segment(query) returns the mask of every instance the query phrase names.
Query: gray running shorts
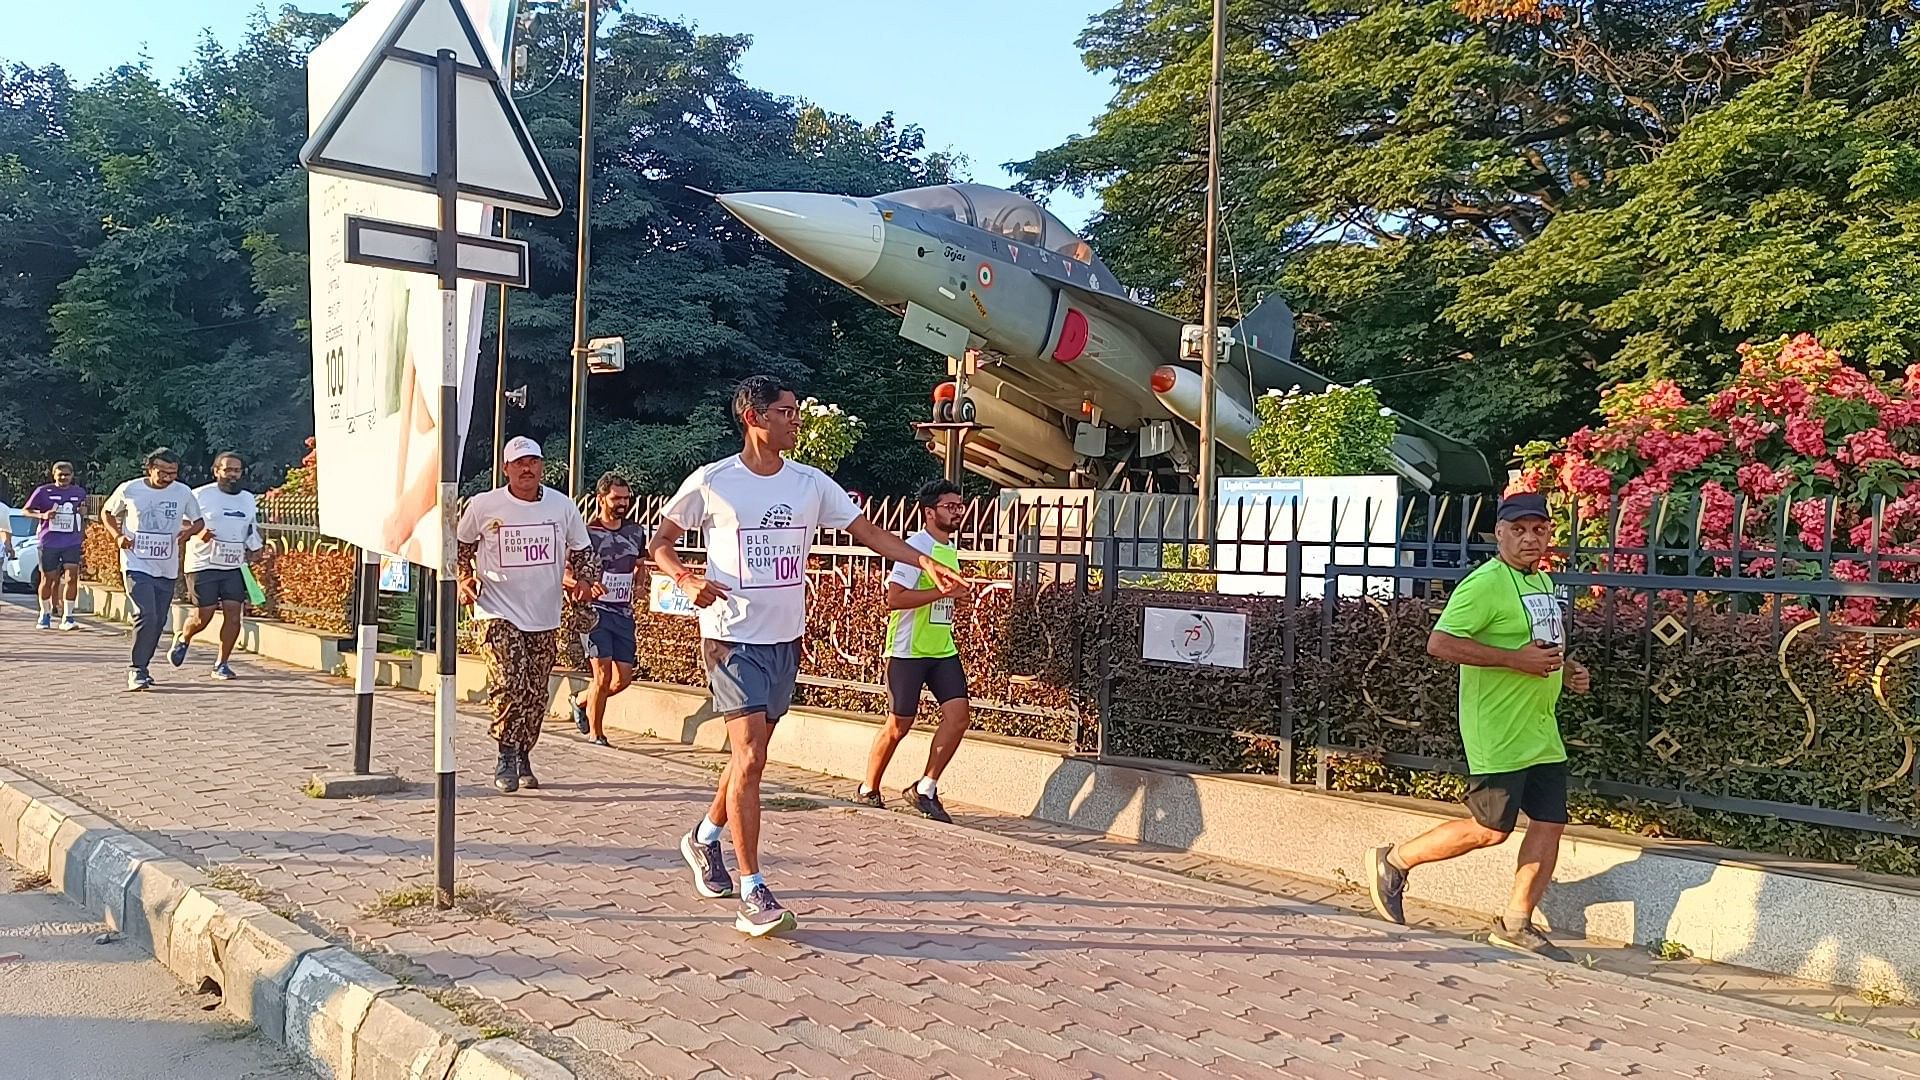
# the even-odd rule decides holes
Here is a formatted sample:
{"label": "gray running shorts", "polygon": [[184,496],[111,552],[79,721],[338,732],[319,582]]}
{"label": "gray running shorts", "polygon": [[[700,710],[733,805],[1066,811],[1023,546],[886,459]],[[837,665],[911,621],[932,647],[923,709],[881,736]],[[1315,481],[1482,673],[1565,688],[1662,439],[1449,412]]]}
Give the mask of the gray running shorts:
{"label": "gray running shorts", "polygon": [[764,712],[769,722],[777,722],[790,708],[799,671],[801,648],[799,641],[774,644],[737,643],[703,638],[701,644],[702,659],[710,689],[712,710],[716,715],[727,717]]}

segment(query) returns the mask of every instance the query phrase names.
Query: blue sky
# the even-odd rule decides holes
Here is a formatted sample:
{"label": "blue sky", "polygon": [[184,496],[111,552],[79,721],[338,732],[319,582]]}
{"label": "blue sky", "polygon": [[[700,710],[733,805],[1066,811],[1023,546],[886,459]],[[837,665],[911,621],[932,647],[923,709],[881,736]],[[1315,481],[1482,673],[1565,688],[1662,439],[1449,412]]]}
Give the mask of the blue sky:
{"label": "blue sky", "polygon": [[[708,32],[751,33],[755,43],[743,59],[742,74],[757,86],[870,121],[891,109],[901,121],[923,125],[930,145],[966,156],[973,179],[1000,185],[1009,181],[1000,165],[1084,131],[1113,93],[1107,77],[1087,72],[1073,43],[1090,15],[1110,6],[1098,0],[974,0],[966,5],[900,0],[626,0],[626,9],[683,18]],[[230,44],[260,0],[84,0],[83,4],[9,0],[0,58],[34,64],[59,63],[82,82],[144,54],[159,74],[171,77],[187,62],[203,28]],[[1097,203],[1062,193],[1050,205],[1064,221],[1079,227]],[[335,0],[307,0],[296,5],[314,10],[335,9]]]}

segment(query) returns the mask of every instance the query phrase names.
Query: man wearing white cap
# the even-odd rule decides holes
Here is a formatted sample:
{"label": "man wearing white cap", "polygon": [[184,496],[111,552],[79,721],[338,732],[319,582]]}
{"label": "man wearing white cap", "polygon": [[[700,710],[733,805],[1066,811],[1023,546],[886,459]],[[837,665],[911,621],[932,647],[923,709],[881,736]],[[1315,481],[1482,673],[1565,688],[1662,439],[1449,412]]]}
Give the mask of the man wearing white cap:
{"label": "man wearing white cap", "polygon": [[540,734],[549,702],[549,680],[556,656],[557,635],[563,619],[562,592],[579,601],[592,601],[599,591],[599,567],[583,516],[565,494],[542,485],[544,462],[540,445],[521,435],[507,442],[502,457],[506,485],[471,498],[457,526],[459,585],[462,602],[472,606],[479,631],[481,654],[488,666],[487,694],[495,717],[489,733],[500,746],[494,785],[503,792],[539,788],[528,757]]}

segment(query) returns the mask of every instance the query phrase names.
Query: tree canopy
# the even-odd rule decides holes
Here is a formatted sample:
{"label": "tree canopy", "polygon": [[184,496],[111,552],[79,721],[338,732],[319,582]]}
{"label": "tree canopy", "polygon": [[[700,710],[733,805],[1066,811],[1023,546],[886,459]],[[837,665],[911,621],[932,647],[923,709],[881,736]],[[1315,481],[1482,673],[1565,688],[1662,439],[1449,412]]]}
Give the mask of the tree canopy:
{"label": "tree canopy", "polygon": [[[1600,385],[1650,375],[1708,388],[1727,375],[1737,342],[1806,330],[1883,372],[1900,370],[1920,349],[1920,146],[1920,70],[1912,6],[1766,0],[1638,0],[1541,4],[1492,0],[1230,0],[1224,117],[1227,314],[1267,292],[1282,292],[1298,311],[1303,360],[1339,379],[1374,378],[1387,402],[1496,451],[1572,430],[1592,412]],[[1209,0],[1123,0],[1094,20],[1080,41],[1089,67],[1113,73],[1119,90],[1093,131],[1021,163],[1032,190],[1103,188],[1093,241],[1118,274],[1178,313],[1199,312]]]}
{"label": "tree canopy", "polygon": [[[208,35],[191,65],[170,85],[143,64],[127,65],[79,87],[59,68],[0,63],[0,476],[23,487],[49,458],[70,457],[101,480],[127,476],[144,450],[165,442],[197,466],[230,449],[257,463],[264,481],[302,458],[311,426],[305,177],[295,157],[307,131],[305,57],[341,20],[288,8],[257,16],[231,50]],[[628,468],[645,488],[670,488],[690,466],[733,444],[726,393],[742,375],[768,371],[866,418],[870,429],[842,476],[870,490],[905,490],[938,469],[907,429],[945,369],[939,358],[895,337],[888,316],[781,255],[691,187],[712,191],[786,189],[871,193],[946,180],[949,161],[925,150],[920,130],[887,117],[868,124],[750,87],[736,71],[748,37],[699,34],[678,22],[627,13],[602,30],[596,87],[589,334],[625,336],[629,370],[590,380],[587,469]],[[507,432],[535,434],[563,460],[569,401],[580,58],[578,30],[563,15],[536,20],[518,103],[570,206],[557,219],[514,218],[512,234],[531,243],[534,282],[509,300],[507,386],[530,385],[526,411],[508,410]],[[490,299],[466,472],[487,473],[495,343]]]}

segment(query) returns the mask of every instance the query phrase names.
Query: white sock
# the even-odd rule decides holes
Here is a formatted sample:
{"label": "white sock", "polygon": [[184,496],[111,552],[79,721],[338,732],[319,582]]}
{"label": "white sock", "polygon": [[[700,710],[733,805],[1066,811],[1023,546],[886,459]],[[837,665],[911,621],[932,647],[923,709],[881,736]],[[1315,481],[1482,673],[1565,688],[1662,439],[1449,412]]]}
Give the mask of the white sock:
{"label": "white sock", "polygon": [[756,886],[765,886],[763,874],[757,873],[743,875],[740,885],[740,891],[743,895],[749,892]]}
{"label": "white sock", "polygon": [[723,834],[723,828],[711,822],[709,818],[704,818],[696,830],[695,837],[696,841],[702,844],[708,844],[718,841]]}
{"label": "white sock", "polygon": [[39,610],[41,614],[51,614],[53,609],[53,602],[43,598],[39,600]]}
{"label": "white sock", "polygon": [[933,778],[923,776],[916,785],[919,794],[930,798],[937,796],[937,783]]}

